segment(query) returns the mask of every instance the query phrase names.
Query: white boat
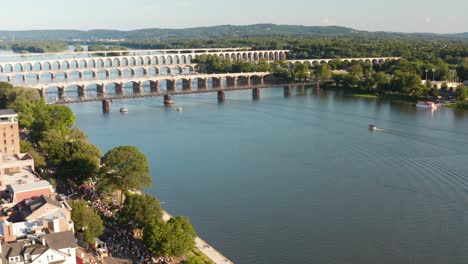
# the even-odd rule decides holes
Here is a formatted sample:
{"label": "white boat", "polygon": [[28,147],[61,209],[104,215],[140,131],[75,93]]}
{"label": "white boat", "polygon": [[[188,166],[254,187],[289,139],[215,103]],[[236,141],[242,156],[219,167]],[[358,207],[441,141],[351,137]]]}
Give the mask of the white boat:
{"label": "white boat", "polygon": [[128,111],[128,109],[124,107],[122,107],[121,109],[120,107],[120,112],[123,113],[127,113]]}
{"label": "white boat", "polygon": [[416,104],[416,107],[423,108],[432,109],[436,109],[437,107],[437,105],[433,102],[428,101],[424,102],[420,101]]}
{"label": "white boat", "polygon": [[182,107],[178,107],[174,109],[177,111],[180,112],[184,111],[183,110],[183,108]]}
{"label": "white boat", "polygon": [[373,131],[377,130],[377,127],[373,124],[369,124],[368,129]]}

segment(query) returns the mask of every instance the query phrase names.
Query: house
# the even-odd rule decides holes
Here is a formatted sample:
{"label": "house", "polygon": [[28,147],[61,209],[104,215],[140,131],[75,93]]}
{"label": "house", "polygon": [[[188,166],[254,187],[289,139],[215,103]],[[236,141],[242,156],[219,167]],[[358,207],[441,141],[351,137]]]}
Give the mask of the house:
{"label": "house", "polygon": [[45,196],[42,196],[38,198],[29,200],[19,204],[7,211],[0,223],[0,241],[7,242],[11,242],[25,238],[29,235],[40,235],[46,233],[57,233],[69,231],[74,231],[74,225],[71,216],[71,206],[65,201],[58,201]]}
{"label": "house", "polygon": [[32,236],[27,239],[10,243],[2,243],[0,248],[2,257],[1,260],[1,264],[40,264],[51,263],[76,264],[76,250],[78,246],[72,230],[65,232],[49,234],[36,237]]}

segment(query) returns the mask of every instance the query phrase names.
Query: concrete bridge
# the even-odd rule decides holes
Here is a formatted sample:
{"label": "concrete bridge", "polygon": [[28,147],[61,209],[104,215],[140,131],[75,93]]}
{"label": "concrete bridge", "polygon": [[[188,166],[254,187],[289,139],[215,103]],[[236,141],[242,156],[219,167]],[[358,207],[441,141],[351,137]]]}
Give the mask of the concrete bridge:
{"label": "concrete bridge", "polygon": [[17,72],[1,73],[0,76],[6,76],[8,82],[13,81],[13,78],[19,76],[20,76],[24,82],[28,76],[34,76],[35,79],[39,80],[45,75],[49,75],[52,81],[60,74],[63,74],[66,80],[73,74],[77,74],[79,78],[82,78],[85,73],[91,73],[93,77],[97,76],[99,72],[104,72],[107,77],[111,76],[111,72],[115,73],[119,76],[123,75],[125,71],[129,71],[131,75],[135,75],[137,70],[141,70],[145,76],[150,70],[154,70],[156,74],[165,73],[170,74],[174,71],[177,71],[178,73],[182,73],[184,69],[188,69],[190,71],[195,71],[198,65],[198,64],[193,63],[191,64],[175,64],[155,65],[133,66],[114,66],[98,68],[80,68],[70,69],[44,70],[28,72]]}
{"label": "concrete bridge", "polygon": [[78,98],[86,98],[88,90],[94,91],[94,86],[98,95],[105,96],[107,88],[113,89],[116,94],[121,95],[125,93],[125,88],[130,86],[135,94],[141,94],[143,91],[143,86],[149,86],[151,92],[158,93],[161,91],[161,85],[163,82],[167,92],[175,92],[180,85],[183,90],[188,91],[192,90],[195,82],[197,89],[207,89],[211,82],[211,88],[219,88],[224,86],[233,87],[240,85],[250,86],[251,85],[261,85],[265,84],[265,78],[271,74],[268,72],[253,72],[249,73],[237,73],[215,74],[206,74],[186,75],[145,77],[98,80],[42,84],[30,87],[39,89],[42,97],[46,97],[48,90],[53,90],[58,92],[58,100],[65,100],[67,92],[76,92]]}
{"label": "concrete bridge", "polygon": [[257,61],[261,59],[272,60],[277,60],[286,59],[286,54],[289,50],[237,50],[233,51],[228,49],[225,50],[221,49],[215,51],[207,50],[203,53],[187,53],[165,54],[129,55],[122,56],[104,57],[72,58],[33,60],[6,62],[0,62],[0,74],[15,72],[29,72],[49,70],[60,70],[79,69],[98,68],[111,67],[134,66],[162,65],[169,64],[190,64],[197,56],[205,54],[217,56],[224,58],[229,58],[234,61],[240,60],[253,61]]}
{"label": "concrete bridge", "polygon": [[328,64],[329,62],[334,60],[338,60],[342,62],[368,62],[374,64],[378,64],[386,62],[392,60],[398,60],[402,58],[400,57],[368,57],[366,58],[339,58],[317,59],[311,59],[295,60],[295,59],[287,61],[290,66],[292,66],[296,63],[305,63],[310,65],[311,66],[324,64]]}

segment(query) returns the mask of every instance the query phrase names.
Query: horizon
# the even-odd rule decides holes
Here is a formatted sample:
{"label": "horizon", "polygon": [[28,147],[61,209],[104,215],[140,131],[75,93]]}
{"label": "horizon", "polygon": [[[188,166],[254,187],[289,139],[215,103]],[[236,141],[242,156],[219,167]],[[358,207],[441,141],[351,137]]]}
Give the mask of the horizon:
{"label": "horizon", "polygon": [[204,28],[226,26],[244,26],[265,25],[288,26],[320,27],[333,27],[346,28],[359,31],[364,31],[373,33],[382,32],[386,33],[407,34],[435,34],[439,35],[454,34],[459,34],[468,33],[468,29],[464,31],[454,32],[445,32],[441,33],[428,31],[426,32],[421,31],[415,32],[394,31],[382,30],[370,30],[348,27],[350,26],[328,25],[313,25],[291,24],[280,24],[272,23],[264,22],[266,23],[242,24],[220,24],[204,26],[184,27],[177,28],[163,27],[148,27],[129,29],[103,28],[80,29],[74,28],[60,28],[38,29],[20,29],[16,30],[4,29],[0,29],[0,31],[18,32],[35,31],[81,31],[85,32],[102,30],[103,31],[116,31],[125,32],[141,30],[156,29],[178,30],[182,30],[198,28]]}
{"label": "horizon", "polygon": [[162,28],[167,29],[180,29],[226,25],[274,24],[281,25],[326,26],[337,26],[372,32],[416,33],[433,33],[440,34],[463,33],[468,31],[468,18],[463,12],[468,9],[468,2],[461,0],[448,0],[443,2],[431,3],[421,0],[408,1],[402,0],[394,0],[391,5],[371,0],[357,0],[344,2],[339,0],[331,0],[324,3],[318,0],[290,0],[287,7],[278,1],[258,0],[254,2],[246,0],[239,0],[234,3],[220,3],[213,0],[175,0],[171,2],[163,2],[159,0],[103,0],[99,1],[83,0],[78,3],[65,0],[45,0],[41,1],[23,0],[21,6],[12,1],[2,4],[3,10],[8,10],[2,17],[2,30],[9,31],[48,30],[88,30],[100,29],[126,31],[140,29]]}

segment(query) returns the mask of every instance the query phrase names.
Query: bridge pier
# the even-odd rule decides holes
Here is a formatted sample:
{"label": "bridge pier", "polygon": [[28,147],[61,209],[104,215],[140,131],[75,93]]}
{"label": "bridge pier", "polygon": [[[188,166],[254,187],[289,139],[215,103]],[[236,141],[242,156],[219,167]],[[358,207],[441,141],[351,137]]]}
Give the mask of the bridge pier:
{"label": "bridge pier", "polygon": [[133,92],[134,94],[138,94],[141,95],[143,91],[143,89],[142,82],[136,82],[138,83],[134,83],[133,86]]}
{"label": "bridge pier", "polygon": [[95,78],[97,77],[97,75],[96,71],[92,71],[92,77]]}
{"label": "bridge pier", "polygon": [[166,83],[167,87],[167,91],[175,91],[176,89],[176,81],[174,80],[167,80]]}
{"label": "bridge pier", "polygon": [[59,100],[63,100],[66,96],[66,91],[64,86],[60,86],[62,87],[58,87],[58,94]]}
{"label": "bridge pier", "polygon": [[51,78],[52,80],[56,78],[56,74],[55,73],[51,73]]}
{"label": "bridge pier", "polygon": [[7,76],[7,82],[11,82],[12,81],[12,77],[11,76]]}
{"label": "bridge pier", "polygon": [[225,91],[217,91],[217,98],[218,102],[225,102],[225,96],[226,98]]}
{"label": "bridge pier", "polygon": [[81,98],[85,98],[86,96],[86,94],[85,85],[79,85],[78,88],[78,97]]}
{"label": "bridge pier", "polygon": [[79,75],[80,80],[82,77],[83,79],[83,74],[80,70]]}
{"label": "bridge pier", "polygon": [[65,72],[64,75],[65,79],[68,79],[69,77],[69,73]]}
{"label": "bridge pier", "polygon": [[198,85],[198,89],[207,89],[207,83],[206,79],[198,79],[197,81]]}
{"label": "bridge pier", "polygon": [[110,112],[110,100],[102,100],[102,109],[104,113],[106,113]]}
{"label": "bridge pier", "polygon": [[167,105],[172,105],[173,103],[173,101],[170,95],[164,95],[164,104]]}
{"label": "bridge pier", "polygon": [[185,80],[185,78],[182,82],[183,88],[183,90],[189,91],[192,90],[192,79]]}
{"label": "bridge pier", "polygon": [[104,97],[106,93],[106,91],[105,84],[101,84],[99,85],[98,83],[97,88],[97,96],[100,97],[98,96]]}
{"label": "bridge pier", "polygon": [[291,89],[292,91],[292,89],[291,85],[287,85],[289,86],[284,86],[284,97],[290,97],[292,94]]}
{"label": "bridge pier", "polygon": [[25,73],[23,76],[22,74],[22,80],[25,81],[26,81],[27,76],[26,75]]}
{"label": "bridge pier", "polygon": [[40,88],[39,93],[40,93],[40,97],[43,98],[47,97],[46,96],[46,88]]}
{"label": "bridge pier", "polygon": [[252,90],[252,96],[253,100],[259,100],[260,98],[260,88],[255,88],[253,89]]}
{"label": "bridge pier", "polygon": [[39,81],[41,78],[40,74],[37,74],[36,77],[37,80]]}
{"label": "bridge pier", "polygon": [[305,90],[305,86],[303,85],[297,85],[296,88],[296,94],[299,95],[304,95],[306,94]]}
{"label": "bridge pier", "polygon": [[154,83],[152,82],[150,82],[150,92],[153,93],[159,93],[160,91],[159,85],[159,81],[155,81]]}

